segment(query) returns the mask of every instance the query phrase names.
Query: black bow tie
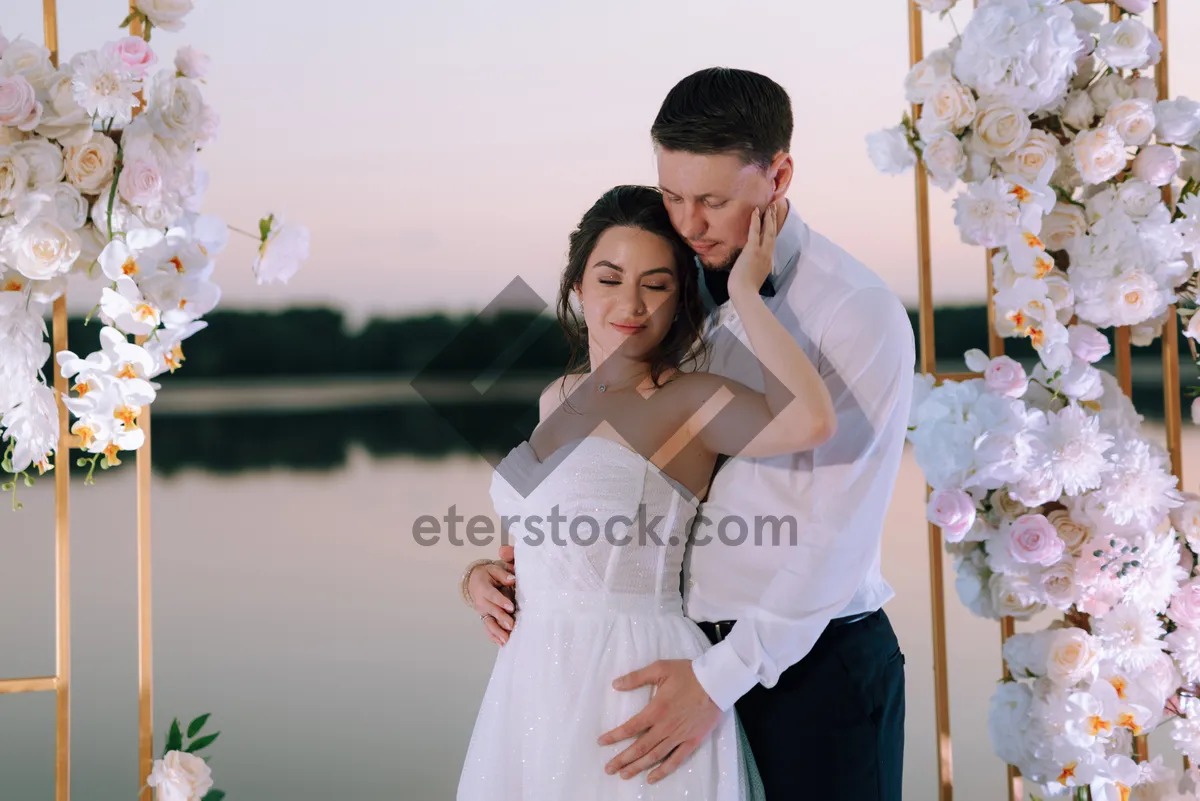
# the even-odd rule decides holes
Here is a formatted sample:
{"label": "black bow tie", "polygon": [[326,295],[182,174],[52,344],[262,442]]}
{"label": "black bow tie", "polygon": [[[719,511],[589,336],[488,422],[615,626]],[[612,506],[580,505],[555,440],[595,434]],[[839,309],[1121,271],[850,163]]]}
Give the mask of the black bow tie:
{"label": "black bow tie", "polygon": [[[703,278],[707,291],[717,305],[721,305],[729,299],[728,284],[730,269],[718,270],[702,268]],[[768,275],[759,290],[760,295],[766,297],[774,297],[776,293],[770,274]]]}

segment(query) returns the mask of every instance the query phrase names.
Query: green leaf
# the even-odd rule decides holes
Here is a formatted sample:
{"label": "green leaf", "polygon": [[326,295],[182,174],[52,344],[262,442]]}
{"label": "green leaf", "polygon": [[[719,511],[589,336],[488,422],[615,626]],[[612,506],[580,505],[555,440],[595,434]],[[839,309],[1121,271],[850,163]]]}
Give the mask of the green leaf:
{"label": "green leaf", "polygon": [[126,28],[131,22],[137,13],[136,11],[131,13],[117,26],[120,28]]}
{"label": "green leaf", "polygon": [[28,474],[24,474],[24,483],[26,487],[32,488],[34,485],[34,480],[32,476]]}
{"label": "green leaf", "polygon": [[190,743],[186,750],[187,753],[194,753],[212,744],[221,732],[217,732],[203,737],[202,737]]}
{"label": "green leaf", "polygon": [[269,237],[274,218],[273,213],[259,220],[260,242],[266,242]]}
{"label": "green leaf", "polygon": [[190,722],[187,729],[187,736],[190,738],[194,737],[200,732],[210,716],[211,713],[205,713]]}
{"label": "green leaf", "polygon": [[171,751],[181,750],[182,746],[182,734],[178,719],[173,719],[164,748],[164,754]]}
{"label": "green leaf", "polygon": [[202,801],[222,801],[226,795],[224,791],[217,789],[212,789],[203,797]]}

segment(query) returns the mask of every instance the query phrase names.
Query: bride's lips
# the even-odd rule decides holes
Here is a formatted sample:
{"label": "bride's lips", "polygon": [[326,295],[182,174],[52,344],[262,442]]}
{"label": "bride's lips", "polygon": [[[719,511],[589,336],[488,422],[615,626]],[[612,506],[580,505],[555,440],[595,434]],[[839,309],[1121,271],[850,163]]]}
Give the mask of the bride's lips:
{"label": "bride's lips", "polygon": [[609,324],[619,331],[626,334],[636,334],[643,330],[646,326],[643,324],[639,325],[635,324],[622,324],[613,322]]}

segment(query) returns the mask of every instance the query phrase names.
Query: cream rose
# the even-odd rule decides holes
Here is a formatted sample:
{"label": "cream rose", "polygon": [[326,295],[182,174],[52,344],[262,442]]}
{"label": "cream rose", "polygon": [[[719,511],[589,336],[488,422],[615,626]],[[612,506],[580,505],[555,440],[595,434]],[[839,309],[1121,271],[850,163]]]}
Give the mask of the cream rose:
{"label": "cream rose", "polygon": [[1046,518],[1052,525],[1068,551],[1076,552],[1087,542],[1091,535],[1090,528],[1084,524],[1072,519],[1066,510],[1059,509],[1049,513]]}
{"label": "cream rose", "polygon": [[1060,610],[1064,611],[1076,602],[1078,595],[1078,589],[1075,583],[1075,573],[1072,563],[1068,561],[1064,561],[1043,570],[1040,579],[1042,591],[1051,605]]}
{"label": "cream rose", "polygon": [[989,580],[989,588],[993,609],[998,616],[1024,620],[1030,618],[1040,610],[1042,606],[1038,599],[1038,590],[1026,580],[1017,577],[994,573]]}
{"label": "cream rose", "polygon": [[975,124],[976,141],[982,152],[996,158],[1004,157],[1015,152],[1030,136],[1031,126],[1029,115],[1017,106],[1002,102],[996,102],[980,108]]}
{"label": "cream rose", "polygon": [[1108,125],[1082,132],[1077,135],[1072,147],[1075,165],[1086,184],[1098,184],[1109,180],[1125,169],[1128,159],[1124,142],[1119,133],[1114,127]]}
{"label": "cream rose", "polygon": [[945,191],[951,189],[966,170],[967,158],[959,139],[948,131],[937,134],[929,141],[923,144],[922,158],[934,184]]}
{"label": "cream rose", "polygon": [[1018,175],[1035,184],[1046,184],[1057,168],[1059,145],[1055,138],[1041,130],[1032,130],[1022,144],[1010,155],[999,160],[999,164],[1005,172]]}
{"label": "cream rose", "polygon": [[1040,237],[1047,251],[1059,251],[1067,249],[1088,231],[1088,223],[1084,210],[1073,203],[1058,201],[1052,211],[1044,220]]}
{"label": "cream rose", "polygon": [[1159,145],[1149,145],[1141,149],[1135,158],[1133,164],[1133,175],[1154,187],[1161,187],[1170,183],[1179,171],[1181,164],[1178,156],[1173,147]]}
{"label": "cream rose", "polygon": [[1012,497],[1007,490],[1001,488],[993,491],[989,499],[990,503],[1004,519],[1014,519],[1030,511],[1024,504]]}
{"label": "cream rose", "polygon": [[84,194],[96,194],[111,181],[117,150],[115,143],[106,136],[96,136],[83,145],[68,147],[65,152],[65,173],[67,180]]}
{"label": "cream rose", "polygon": [[922,108],[921,116],[917,123],[917,128],[922,138],[928,139],[940,132],[947,131],[957,134],[967,127],[976,117],[977,109],[975,97],[969,89],[953,79],[941,81],[933,90]]}
{"label": "cream rose", "polygon": [[1136,96],[1133,88],[1127,80],[1117,73],[1110,73],[1097,80],[1090,90],[1090,94],[1097,115],[1104,115],[1111,106],[1124,100],[1130,99]]}
{"label": "cream rose", "polygon": [[19,74],[10,76],[0,76],[0,125],[13,127],[23,131],[32,131],[40,121],[43,108],[37,101],[35,89],[25,76]]}
{"label": "cream rose", "polygon": [[161,801],[200,801],[213,786],[210,769],[203,759],[192,754],[174,750],[166,753],[163,758],[154,761],[147,783],[151,787],[156,789],[156,797]]}
{"label": "cream rose", "polygon": [[28,190],[30,167],[25,158],[12,146],[0,145],[0,215],[13,213],[17,204]]}
{"label": "cream rose", "polygon": [[182,30],[184,26],[183,19],[193,8],[192,0],[136,0],[136,9],[144,14],[154,26],[165,30],[176,31]]}
{"label": "cream rose", "polygon": [[1156,121],[1153,102],[1140,98],[1134,98],[1116,103],[1110,107],[1104,118],[1104,124],[1114,126],[1127,145],[1139,146],[1148,142],[1155,131]]}
{"label": "cream rose", "polygon": [[81,243],[77,234],[63,225],[57,218],[57,208],[51,207],[49,214],[44,211],[15,233],[9,255],[10,265],[23,275],[33,280],[46,280],[68,272],[80,253]]}
{"label": "cream rose", "polygon": [[1072,687],[1080,682],[1093,681],[1097,677],[1101,652],[1097,642],[1091,635],[1080,629],[1071,627],[1055,630],[1047,658],[1047,677],[1062,687]]}
{"label": "cream rose", "polygon": [[73,75],[68,69],[58,73],[50,83],[47,92],[49,102],[44,111],[36,132],[49,139],[53,139],[62,147],[85,144],[92,136],[93,132],[91,120],[87,113],[76,101],[73,90]]}

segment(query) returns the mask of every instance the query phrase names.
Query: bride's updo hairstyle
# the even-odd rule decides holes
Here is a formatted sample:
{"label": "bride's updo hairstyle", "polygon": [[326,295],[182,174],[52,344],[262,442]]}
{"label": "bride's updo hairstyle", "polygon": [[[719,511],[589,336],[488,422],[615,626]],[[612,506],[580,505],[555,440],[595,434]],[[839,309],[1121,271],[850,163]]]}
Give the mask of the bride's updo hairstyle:
{"label": "bride's updo hairstyle", "polygon": [[589,371],[588,335],[585,322],[571,303],[574,288],[582,281],[588,261],[598,241],[607,230],[614,227],[636,228],[661,237],[668,242],[674,255],[678,290],[677,313],[663,339],[649,356],[650,376],[655,386],[661,386],[660,377],[672,368],[681,370],[697,361],[705,351],[701,335],[705,315],[698,284],[699,278],[693,252],[672,226],[660,191],[652,187],[622,184],[605,192],[584,215],[569,239],[568,262],[562,275],[557,305],[557,317],[572,349],[567,373],[580,373]]}

